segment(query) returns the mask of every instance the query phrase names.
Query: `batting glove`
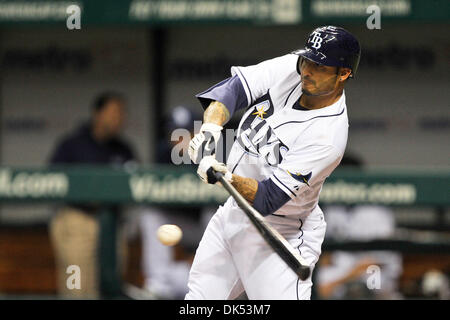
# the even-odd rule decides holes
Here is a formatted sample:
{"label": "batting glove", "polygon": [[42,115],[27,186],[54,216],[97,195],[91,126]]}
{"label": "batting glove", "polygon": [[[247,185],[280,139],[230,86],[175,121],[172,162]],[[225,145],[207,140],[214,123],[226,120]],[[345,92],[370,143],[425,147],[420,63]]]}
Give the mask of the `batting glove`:
{"label": "batting glove", "polygon": [[188,152],[189,156],[193,163],[198,164],[204,156],[214,155],[216,152],[219,140],[221,135],[221,131],[223,127],[216,124],[210,123],[205,123],[200,127],[200,132],[193,137],[189,144]]}
{"label": "batting glove", "polygon": [[228,171],[226,165],[217,161],[213,156],[205,156],[200,162],[197,172],[198,175],[203,182],[211,184],[215,184],[218,181],[214,174],[213,170],[217,172],[221,172],[224,176],[227,181],[232,182],[232,173]]}

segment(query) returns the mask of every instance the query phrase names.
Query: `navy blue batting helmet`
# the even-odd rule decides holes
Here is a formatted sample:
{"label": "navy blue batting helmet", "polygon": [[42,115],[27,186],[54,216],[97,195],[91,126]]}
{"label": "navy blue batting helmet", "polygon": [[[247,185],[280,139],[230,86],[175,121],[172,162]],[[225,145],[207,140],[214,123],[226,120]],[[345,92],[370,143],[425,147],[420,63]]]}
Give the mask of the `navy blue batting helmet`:
{"label": "navy blue batting helmet", "polygon": [[293,52],[295,54],[299,55],[316,63],[328,66],[332,66],[350,68],[352,71],[350,75],[351,79],[356,73],[360,59],[361,51],[358,39],[349,32],[341,27],[329,26],[322,26],[324,27],[319,27],[312,31],[307,40],[304,48]]}

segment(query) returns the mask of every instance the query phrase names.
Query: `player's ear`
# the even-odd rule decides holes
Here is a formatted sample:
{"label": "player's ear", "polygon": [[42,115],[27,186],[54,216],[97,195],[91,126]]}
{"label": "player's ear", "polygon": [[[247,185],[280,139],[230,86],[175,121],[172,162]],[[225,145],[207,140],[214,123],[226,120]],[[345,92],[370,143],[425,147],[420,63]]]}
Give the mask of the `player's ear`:
{"label": "player's ear", "polygon": [[339,72],[340,76],[339,81],[342,82],[346,81],[349,77],[351,73],[351,69],[347,68],[340,68]]}

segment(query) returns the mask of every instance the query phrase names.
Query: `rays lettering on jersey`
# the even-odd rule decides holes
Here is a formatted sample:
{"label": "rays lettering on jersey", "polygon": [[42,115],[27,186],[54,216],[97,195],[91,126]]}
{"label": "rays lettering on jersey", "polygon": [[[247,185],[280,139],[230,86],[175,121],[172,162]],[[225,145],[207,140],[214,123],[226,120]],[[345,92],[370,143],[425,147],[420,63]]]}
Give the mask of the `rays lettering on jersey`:
{"label": "rays lettering on jersey", "polygon": [[259,122],[272,116],[274,111],[271,99],[269,93],[267,93],[259,98],[251,105],[243,116],[243,120],[240,125],[238,135],[243,131],[244,131],[252,126],[256,126]]}
{"label": "rays lettering on jersey", "polygon": [[256,100],[249,108],[245,114],[238,130],[237,141],[244,151],[255,158],[263,157],[266,163],[271,166],[277,166],[282,160],[284,155],[288,149],[275,135],[271,127],[267,124],[266,119],[273,115],[274,109],[269,93],[267,93]]}
{"label": "rays lettering on jersey", "polygon": [[269,124],[264,120],[257,122],[256,126],[252,126],[241,133],[237,139],[237,141],[244,151],[254,157],[262,157],[268,165],[276,167],[282,160],[284,155],[288,150],[287,146],[277,138]]}

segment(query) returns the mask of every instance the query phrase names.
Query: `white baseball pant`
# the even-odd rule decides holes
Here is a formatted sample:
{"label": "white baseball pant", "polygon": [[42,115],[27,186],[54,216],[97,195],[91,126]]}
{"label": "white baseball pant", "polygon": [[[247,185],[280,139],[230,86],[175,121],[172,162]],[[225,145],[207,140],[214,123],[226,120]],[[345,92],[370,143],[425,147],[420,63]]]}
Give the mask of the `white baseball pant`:
{"label": "white baseball pant", "polygon": [[[312,283],[311,276],[303,282],[298,277],[266,242],[231,196],[224,205],[220,207],[210,221],[200,242],[190,271],[188,285],[189,291],[185,297],[186,300],[200,300],[205,299],[218,300],[235,299],[245,291],[249,300],[296,300],[310,299]],[[312,272],[321,252],[321,247],[325,234],[326,224],[321,209],[317,206],[306,219],[290,216],[283,217],[271,215],[266,218],[268,222],[288,240],[291,245],[299,250],[303,258],[310,264]]]}

